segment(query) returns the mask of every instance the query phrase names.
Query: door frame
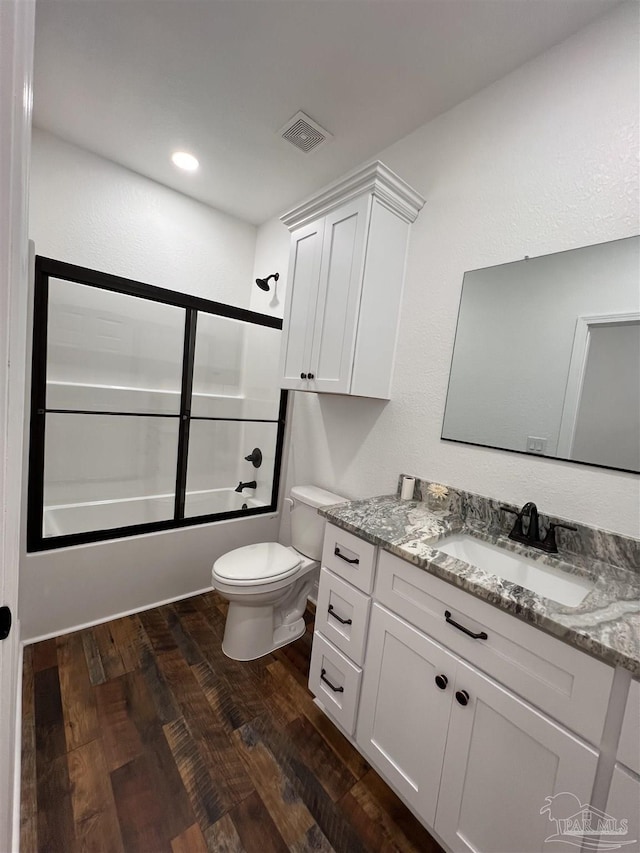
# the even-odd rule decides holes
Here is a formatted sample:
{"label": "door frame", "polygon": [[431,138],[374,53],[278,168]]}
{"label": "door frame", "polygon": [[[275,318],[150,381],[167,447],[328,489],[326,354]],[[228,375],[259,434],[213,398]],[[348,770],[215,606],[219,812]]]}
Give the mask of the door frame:
{"label": "door frame", "polygon": [[592,328],[600,326],[617,326],[640,321],[640,312],[621,312],[595,315],[584,315],[577,318],[562,412],[556,455],[561,459],[571,459],[572,452],[585,375]]}
{"label": "door frame", "polygon": [[35,0],[3,0],[0,4],[0,504],[0,603],[10,606],[13,616],[11,632],[0,646],[0,849],[17,850],[19,845],[20,711],[20,632],[17,618],[19,561],[21,552],[21,529],[23,441],[24,431],[29,251],[28,242],[28,191],[31,139],[33,57],[35,16]]}

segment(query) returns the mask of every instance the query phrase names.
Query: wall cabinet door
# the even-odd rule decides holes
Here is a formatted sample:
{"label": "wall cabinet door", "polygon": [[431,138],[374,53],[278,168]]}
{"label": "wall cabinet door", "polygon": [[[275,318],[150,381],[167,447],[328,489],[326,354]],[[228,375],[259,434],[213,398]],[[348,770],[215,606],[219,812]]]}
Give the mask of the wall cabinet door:
{"label": "wall cabinet door", "polygon": [[597,764],[597,753],[581,741],[471,667],[459,660],[455,684],[456,695],[464,690],[469,697],[465,706],[453,700],[435,824],[435,829],[453,851],[493,853],[539,853],[544,847],[544,840],[555,833],[554,813],[558,812],[558,817],[569,817],[575,812],[563,813],[566,803],[550,800],[549,813],[541,814],[546,799],[565,793],[577,797],[581,804],[587,804],[591,795]]}
{"label": "wall cabinet door", "polygon": [[[294,389],[310,389],[306,376],[310,370],[312,354],[312,337],[317,303],[324,231],[324,218],[295,230],[292,236],[289,270],[289,282],[285,315],[286,317],[281,355],[281,384],[283,388]],[[301,378],[301,374],[305,374],[305,379]]]}
{"label": "wall cabinet door", "polygon": [[309,382],[309,390],[347,394],[350,388],[358,318],[359,300],[363,275],[368,214],[371,201],[371,196],[363,196],[343,205],[325,217],[321,265],[314,325],[312,331],[312,348],[310,368],[313,377]]}
{"label": "wall cabinet door", "polygon": [[280,218],[292,233],[283,341],[281,383],[284,388],[389,399],[409,229],[424,204],[424,198],[379,161],[367,165],[331,185]]}
{"label": "wall cabinet door", "polygon": [[[376,604],[372,609],[356,736],[358,746],[385,778],[392,783],[403,798],[429,824],[433,826],[451,706],[455,659],[439,645],[411,626]],[[448,680],[443,690],[435,682],[437,675]]]}

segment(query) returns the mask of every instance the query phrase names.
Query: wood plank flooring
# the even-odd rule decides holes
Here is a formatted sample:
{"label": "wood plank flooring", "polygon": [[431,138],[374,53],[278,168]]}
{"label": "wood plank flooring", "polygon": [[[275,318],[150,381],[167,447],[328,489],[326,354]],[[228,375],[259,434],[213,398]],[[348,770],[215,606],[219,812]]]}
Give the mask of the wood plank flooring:
{"label": "wood plank flooring", "polygon": [[277,853],[390,851],[442,853],[435,841],[312,701],[306,686],[314,615],[306,612],[307,632],[299,641],[257,661],[242,664],[227,659],[220,650],[227,605],[213,592],[24,648],[21,832],[21,853],[162,853]]}

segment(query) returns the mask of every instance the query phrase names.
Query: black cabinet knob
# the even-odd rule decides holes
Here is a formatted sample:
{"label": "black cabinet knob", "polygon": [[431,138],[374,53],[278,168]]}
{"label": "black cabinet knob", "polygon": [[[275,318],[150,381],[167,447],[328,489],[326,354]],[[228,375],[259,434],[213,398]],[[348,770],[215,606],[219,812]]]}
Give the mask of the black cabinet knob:
{"label": "black cabinet knob", "polygon": [[307,379],[307,374],[305,373],[301,373],[300,376],[301,379]]}
{"label": "black cabinet knob", "polygon": [[469,699],[469,693],[465,690],[460,690],[462,691],[457,691],[455,695],[456,699],[460,705],[467,706]]}
{"label": "black cabinet knob", "polygon": [[307,378],[313,380],[315,378],[313,373],[309,373]]}
{"label": "black cabinet knob", "polygon": [[446,689],[448,683],[448,679],[446,675],[442,674],[438,674],[435,678],[435,682],[438,687],[442,690]]}

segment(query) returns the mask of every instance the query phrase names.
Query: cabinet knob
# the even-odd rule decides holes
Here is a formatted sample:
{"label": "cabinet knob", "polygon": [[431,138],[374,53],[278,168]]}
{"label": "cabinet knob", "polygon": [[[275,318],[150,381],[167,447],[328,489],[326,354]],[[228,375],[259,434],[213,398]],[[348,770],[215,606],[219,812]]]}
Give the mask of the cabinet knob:
{"label": "cabinet knob", "polygon": [[313,380],[315,378],[313,373],[309,373],[307,378],[311,380]]}
{"label": "cabinet knob", "polygon": [[435,678],[435,682],[438,688],[442,690],[446,689],[448,683],[448,679],[446,675],[442,674],[438,674]]}
{"label": "cabinet knob", "polygon": [[469,698],[469,693],[465,690],[460,690],[462,691],[457,691],[455,695],[456,699],[460,705],[465,706],[468,704]]}
{"label": "cabinet knob", "polygon": [[307,379],[307,374],[305,373],[301,373],[300,376],[301,379]]}

